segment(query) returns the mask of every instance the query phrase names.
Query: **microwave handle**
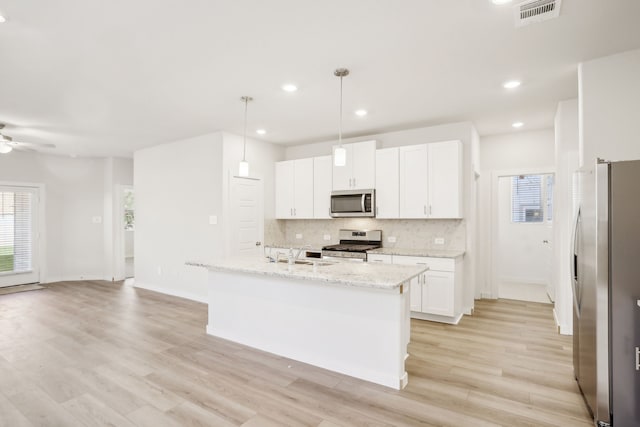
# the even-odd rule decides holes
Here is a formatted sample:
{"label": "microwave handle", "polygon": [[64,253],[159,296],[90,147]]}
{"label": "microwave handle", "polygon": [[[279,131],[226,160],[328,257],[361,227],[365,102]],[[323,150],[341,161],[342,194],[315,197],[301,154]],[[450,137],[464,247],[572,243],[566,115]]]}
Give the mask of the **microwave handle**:
{"label": "microwave handle", "polygon": [[365,201],[366,195],[364,192],[361,197],[361,212],[365,213]]}

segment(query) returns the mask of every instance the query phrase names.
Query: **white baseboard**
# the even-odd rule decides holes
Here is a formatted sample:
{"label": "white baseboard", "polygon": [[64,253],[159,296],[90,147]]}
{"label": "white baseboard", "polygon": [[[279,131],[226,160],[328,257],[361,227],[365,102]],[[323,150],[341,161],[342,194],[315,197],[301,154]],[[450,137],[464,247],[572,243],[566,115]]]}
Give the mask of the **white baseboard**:
{"label": "white baseboard", "polygon": [[185,292],[178,290],[170,289],[147,283],[142,283],[135,279],[134,287],[152,291],[160,293],[167,295],[178,297],[190,300],[204,303],[208,302],[206,296],[197,295],[189,292]]}
{"label": "white baseboard", "polygon": [[573,335],[573,330],[568,325],[559,323],[557,313],[555,307],[553,310],[554,320],[558,328],[559,333],[562,335]]}
{"label": "white baseboard", "polygon": [[506,276],[504,276],[499,278],[501,283],[517,283],[528,284],[539,285],[550,286],[546,280],[538,278],[530,277]]}
{"label": "white baseboard", "polygon": [[488,293],[481,293],[480,296],[481,299],[498,299],[492,295],[494,294]]}
{"label": "white baseboard", "polygon": [[43,279],[39,282],[44,284],[53,283],[64,281],[90,281],[99,280],[101,281],[105,279],[99,275],[72,275],[66,276],[66,275],[61,277],[47,278]]}

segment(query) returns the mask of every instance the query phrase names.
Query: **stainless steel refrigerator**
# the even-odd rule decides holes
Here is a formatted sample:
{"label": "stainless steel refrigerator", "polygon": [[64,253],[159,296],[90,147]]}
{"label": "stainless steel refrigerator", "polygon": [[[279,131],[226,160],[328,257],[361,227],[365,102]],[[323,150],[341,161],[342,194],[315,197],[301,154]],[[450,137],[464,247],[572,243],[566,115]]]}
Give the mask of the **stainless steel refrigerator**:
{"label": "stainless steel refrigerator", "polygon": [[577,204],[572,261],[574,320],[574,372],[585,400],[597,426],[640,427],[640,161],[607,162],[599,161],[594,167],[584,168],[576,173],[577,189]]}

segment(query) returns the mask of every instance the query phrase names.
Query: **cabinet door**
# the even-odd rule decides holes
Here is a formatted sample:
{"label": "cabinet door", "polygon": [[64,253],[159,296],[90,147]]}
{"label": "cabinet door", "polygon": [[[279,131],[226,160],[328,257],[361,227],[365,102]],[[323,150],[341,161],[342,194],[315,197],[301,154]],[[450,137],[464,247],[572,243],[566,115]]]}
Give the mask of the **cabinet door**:
{"label": "cabinet door", "polygon": [[426,271],[426,280],[422,287],[422,312],[431,314],[446,316],[454,316],[454,272]]}
{"label": "cabinet door", "polygon": [[426,218],[428,206],[428,149],[426,144],[419,145],[400,147],[399,152],[400,157],[399,164],[400,175],[399,178],[399,184],[400,188],[399,197],[400,204],[399,211],[400,218]]}
{"label": "cabinet door", "polygon": [[334,191],[347,190],[352,189],[353,169],[353,152],[351,144],[345,144],[342,146],[346,151],[346,164],[343,166],[335,166],[335,151],[339,146],[333,146],[332,167],[332,187]]}
{"label": "cabinet door", "polygon": [[423,292],[422,287],[423,287],[422,283],[424,275],[423,273],[417,277],[411,280],[410,285],[410,311],[422,312],[422,294]]}
{"label": "cabinet door", "polygon": [[382,254],[369,254],[368,252],[367,257],[367,262],[376,263],[392,264],[392,255]]}
{"label": "cabinet door", "polygon": [[375,171],[376,179],[375,183],[376,197],[376,218],[399,218],[399,148],[392,148],[377,150],[375,162],[376,164]]}
{"label": "cabinet door", "polygon": [[352,188],[357,189],[373,189],[375,185],[376,155],[376,141],[365,141],[351,144],[351,154],[353,159]]}
{"label": "cabinet door", "polygon": [[275,182],[276,186],[275,191],[276,199],[275,201],[276,219],[288,219],[293,217],[294,195],[294,161],[284,161],[275,163]]}
{"label": "cabinet door", "polygon": [[[424,273],[410,281],[410,310],[413,311],[422,312],[422,299],[423,301],[422,292],[422,282],[424,282]],[[404,265],[428,265],[427,258],[410,256],[393,256],[393,264]]]}
{"label": "cabinet door", "polygon": [[299,219],[304,219],[313,218],[313,179],[314,175],[313,162],[313,158],[294,160],[294,206],[294,218]]}
{"label": "cabinet door", "polygon": [[429,165],[428,170],[429,174],[428,183],[429,207],[429,218],[462,218],[462,144],[458,141],[445,142],[428,144],[428,161]]}
{"label": "cabinet door", "polygon": [[313,183],[314,187],[313,194],[314,199],[313,206],[314,212],[313,217],[317,219],[330,219],[330,198],[332,187],[332,156],[322,156],[320,157],[315,157],[313,168],[314,174]]}

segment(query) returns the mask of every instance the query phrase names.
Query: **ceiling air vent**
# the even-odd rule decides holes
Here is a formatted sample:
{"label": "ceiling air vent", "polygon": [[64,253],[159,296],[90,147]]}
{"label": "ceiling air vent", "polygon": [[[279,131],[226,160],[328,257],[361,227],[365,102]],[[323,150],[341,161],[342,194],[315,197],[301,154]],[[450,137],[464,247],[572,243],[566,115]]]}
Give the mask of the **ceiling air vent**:
{"label": "ceiling air vent", "polygon": [[560,13],[561,0],[529,0],[514,6],[515,18],[515,27],[521,27],[530,24],[539,22],[550,19],[557,18]]}

